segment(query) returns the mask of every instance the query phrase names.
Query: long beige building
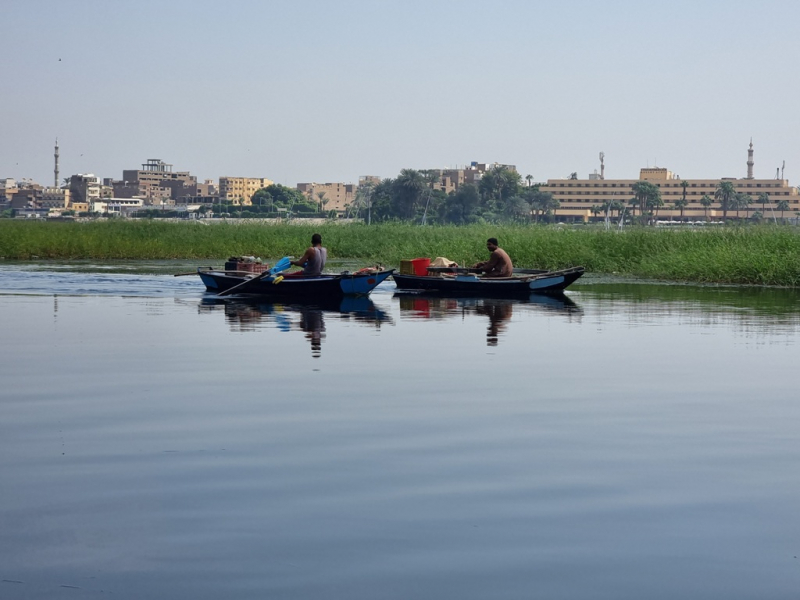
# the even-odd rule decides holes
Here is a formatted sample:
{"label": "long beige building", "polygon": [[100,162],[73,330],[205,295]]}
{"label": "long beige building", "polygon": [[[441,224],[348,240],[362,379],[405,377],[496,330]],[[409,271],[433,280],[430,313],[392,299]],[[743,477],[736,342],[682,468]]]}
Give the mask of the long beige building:
{"label": "long beige building", "polygon": [[[633,186],[639,181],[647,181],[659,187],[664,205],[658,212],[658,219],[681,219],[681,212],[674,203],[684,197],[684,180],[686,184],[686,199],[688,203],[683,212],[683,220],[719,219],[723,216],[719,203],[713,196],[721,181],[731,181],[738,193],[745,193],[751,196],[752,202],[747,210],[742,209],[739,215],[746,217],[756,211],[765,211],[764,217],[770,217],[779,201],[786,200],[789,206],[786,216],[793,216],[795,211],[800,210],[800,196],[796,188],[790,186],[788,180],[780,179],[731,178],[715,179],[694,179],[682,180],[665,168],[645,168],[640,170],[639,180],[621,179],[551,179],[539,187],[541,191],[551,193],[560,205],[556,212],[557,216],[573,220],[589,221],[603,218],[592,213],[593,207],[606,205],[611,202],[620,202],[627,207],[634,197]],[[769,203],[763,208],[758,197],[763,193],[769,194]],[[705,195],[714,200],[710,208],[703,207],[701,200]],[[728,217],[734,216],[737,211],[728,209]]]}
{"label": "long beige building", "polygon": [[271,179],[262,178],[230,177],[219,177],[219,198],[232,203],[250,206],[253,195],[260,189],[268,187],[274,183]]}

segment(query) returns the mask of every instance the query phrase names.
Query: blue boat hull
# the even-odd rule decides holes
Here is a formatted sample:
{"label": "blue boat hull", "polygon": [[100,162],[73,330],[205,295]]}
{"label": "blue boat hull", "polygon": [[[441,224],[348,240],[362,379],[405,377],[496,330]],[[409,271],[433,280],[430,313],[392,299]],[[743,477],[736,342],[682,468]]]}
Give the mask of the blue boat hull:
{"label": "blue boat hull", "polygon": [[[242,287],[241,295],[298,298],[314,298],[333,299],[348,296],[365,296],[393,273],[392,269],[371,273],[358,273],[326,274],[316,277],[266,277]],[[217,270],[198,269],[198,274],[209,292],[220,293],[248,280],[246,275]]]}

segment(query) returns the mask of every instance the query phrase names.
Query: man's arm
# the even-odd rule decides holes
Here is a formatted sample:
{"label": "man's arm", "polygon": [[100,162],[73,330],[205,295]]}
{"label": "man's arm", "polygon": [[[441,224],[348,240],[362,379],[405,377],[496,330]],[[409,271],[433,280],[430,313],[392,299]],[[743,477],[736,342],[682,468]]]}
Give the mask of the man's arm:
{"label": "man's arm", "polygon": [[500,265],[500,258],[496,252],[492,252],[490,259],[485,263],[483,268],[485,272],[490,273]]}
{"label": "man's arm", "polygon": [[292,264],[301,267],[305,266],[306,262],[312,258],[314,251],[313,247],[309,247],[300,259],[289,262]]}

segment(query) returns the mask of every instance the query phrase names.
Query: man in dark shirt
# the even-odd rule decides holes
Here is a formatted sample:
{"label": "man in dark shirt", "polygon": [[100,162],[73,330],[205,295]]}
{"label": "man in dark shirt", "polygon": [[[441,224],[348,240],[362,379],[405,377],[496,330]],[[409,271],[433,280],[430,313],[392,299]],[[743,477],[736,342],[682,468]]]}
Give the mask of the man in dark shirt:
{"label": "man in dark shirt", "polygon": [[484,272],[486,277],[510,277],[513,273],[513,267],[512,262],[508,254],[498,246],[498,240],[490,237],[487,241],[487,249],[491,252],[491,256],[488,261],[480,262],[473,265],[473,269],[479,269]]}

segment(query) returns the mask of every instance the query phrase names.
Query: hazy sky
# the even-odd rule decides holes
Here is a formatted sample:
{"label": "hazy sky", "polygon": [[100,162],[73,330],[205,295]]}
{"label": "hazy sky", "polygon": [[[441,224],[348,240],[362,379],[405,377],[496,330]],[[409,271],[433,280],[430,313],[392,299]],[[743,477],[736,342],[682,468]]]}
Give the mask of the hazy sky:
{"label": "hazy sky", "polygon": [[745,177],[748,140],[755,141],[755,177],[772,178],[784,159],[786,178],[800,184],[799,117],[800,82],[793,67],[800,56],[800,1],[497,1],[385,1],[1,0],[3,29],[0,35],[0,175],[52,184],[54,138],[60,139],[62,178],[78,172],[116,178],[150,158],[160,158],[203,179],[224,176],[267,177],[292,187],[299,182],[356,182],[360,175],[396,176],[400,169],[460,167],[472,161],[511,163],[538,181],[578,172],[582,179],[599,166],[598,152],[605,151],[607,178],[637,178],[639,167],[659,165],[687,178]]}

